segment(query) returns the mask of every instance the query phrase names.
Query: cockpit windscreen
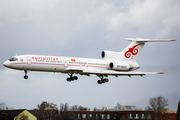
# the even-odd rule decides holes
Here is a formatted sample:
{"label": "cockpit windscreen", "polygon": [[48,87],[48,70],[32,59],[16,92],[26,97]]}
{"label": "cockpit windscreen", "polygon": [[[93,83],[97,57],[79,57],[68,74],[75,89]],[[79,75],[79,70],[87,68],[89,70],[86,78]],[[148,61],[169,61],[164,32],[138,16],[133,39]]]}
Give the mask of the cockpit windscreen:
{"label": "cockpit windscreen", "polygon": [[10,61],[15,61],[19,60],[15,57],[13,57],[8,60]]}

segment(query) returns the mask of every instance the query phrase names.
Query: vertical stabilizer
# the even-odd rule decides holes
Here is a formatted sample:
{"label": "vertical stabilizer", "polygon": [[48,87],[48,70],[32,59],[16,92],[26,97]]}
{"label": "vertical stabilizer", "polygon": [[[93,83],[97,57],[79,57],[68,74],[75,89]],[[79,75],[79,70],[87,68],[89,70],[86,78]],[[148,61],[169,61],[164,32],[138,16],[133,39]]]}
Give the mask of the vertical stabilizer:
{"label": "vertical stabilizer", "polygon": [[128,60],[136,60],[138,57],[145,43],[141,42],[131,41],[131,42],[122,52],[124,58]]}
{"label": "vertical stabilizer", "polygon": [[138,57],[142,49],[146,42],[166,42],[175,41],[177,40],[167,39],[151,39],[135,38],[125,38],[125,40],[127,40],[131,42],[121,53],[126,60],[136,60]]}

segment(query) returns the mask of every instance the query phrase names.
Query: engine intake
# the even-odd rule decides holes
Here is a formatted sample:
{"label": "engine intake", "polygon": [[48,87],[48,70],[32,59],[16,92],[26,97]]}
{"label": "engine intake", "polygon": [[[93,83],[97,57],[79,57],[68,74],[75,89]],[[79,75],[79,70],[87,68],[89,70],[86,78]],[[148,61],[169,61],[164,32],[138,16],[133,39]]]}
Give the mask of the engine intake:
{"label": "engine intake", "polygon": [[105,59],[118,59],[119,57],[120,52],[119,54],[119,52],[107,51],[102,51],[101,53],[101,57]]}
{"label": "engine intake", "polygon": [[103,50],[101,54],[102,58],[106,57],[105,56],[105,52]]}
{"label": "engine intake", "polygon": [[114,64],[111,62],[109,65],[110,68],[113,69]]}

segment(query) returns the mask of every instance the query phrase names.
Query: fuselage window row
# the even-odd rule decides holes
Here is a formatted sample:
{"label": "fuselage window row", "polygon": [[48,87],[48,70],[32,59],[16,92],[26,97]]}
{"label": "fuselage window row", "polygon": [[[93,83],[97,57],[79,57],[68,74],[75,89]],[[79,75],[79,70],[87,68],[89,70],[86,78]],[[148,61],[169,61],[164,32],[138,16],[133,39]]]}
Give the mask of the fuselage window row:
{"label": "fuselage window row", "polygon": [[34,60],[37,62],[44,62],[57,63],[62,63],[62,61],[51,61],[45,60],[47,61],[43,60]]}
{"label": "fuselage window row", "polygon": [[77,62],[69,62],[69,64],[79,64],[83,65],[81,64],[87,65],[85,64],[90,65],[95,65],[102,66],[106,66],[106,64],[94,63],[89,63]]}

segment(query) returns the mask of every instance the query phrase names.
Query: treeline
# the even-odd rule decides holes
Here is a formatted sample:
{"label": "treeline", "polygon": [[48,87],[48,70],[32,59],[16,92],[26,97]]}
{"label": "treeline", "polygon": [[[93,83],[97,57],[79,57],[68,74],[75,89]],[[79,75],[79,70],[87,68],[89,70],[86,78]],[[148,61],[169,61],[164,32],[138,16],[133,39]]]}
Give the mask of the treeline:
{"label": "treeline", "polygon": [[46,120],[44,119],[49,120],[69,120],[73,117],[76,117],[74,116],[72,115],[74,114],[71,114],[67,111],[79,111],[87,109],[87,108],[80,105],[74,105],[70,107],[69,107],[67,103],[63,104],[60,104],[60,108],[59,111],[57,105],[49,102],[43,101],[42,103],[37,105],[37,109],[34,110],[37,110],[39,112],[38,119],[41,120]]}
{"label": "treeline", "polygon": [[[89,109],[86,107],[84,107],[80,105],[67,106],[69,105],[67,103],[63,104],[60,104],[59,110],[57,105],[50,102],[43,101],[41,104],[38,104],[36,109],[29,111],[33,111],[33,112],[38,119],[39,120],[66,120],[75,119],[78,117],[76,116],[67,111],[83,111]],[[165,116],[165,114],[167,111],[166,106],[168,106],[168,100],[161,96],[157,96],[159,97],[150,98],[149,101],[149,105],[145,108],[148,114],[149,116],[150,114],[151,119],[162,120],[162,119],[165,120],[165,118],[167,118],[167,116]],[[180,120],[180,100],[178,103],[177,116],[177,120]],[[0,110],[5,110],[6,106],[6,105],[4,102],[0,102]],[[91,117],[93,118],[86,118],[86,120],[94,120],[95,118]],[[28,120],[28,117],[26,116],[23,118],[21,119]],[[128,117],[125,117],[124,120],[128,119]],[[119,119],[121,119],[117,117],[117,120]]]}

